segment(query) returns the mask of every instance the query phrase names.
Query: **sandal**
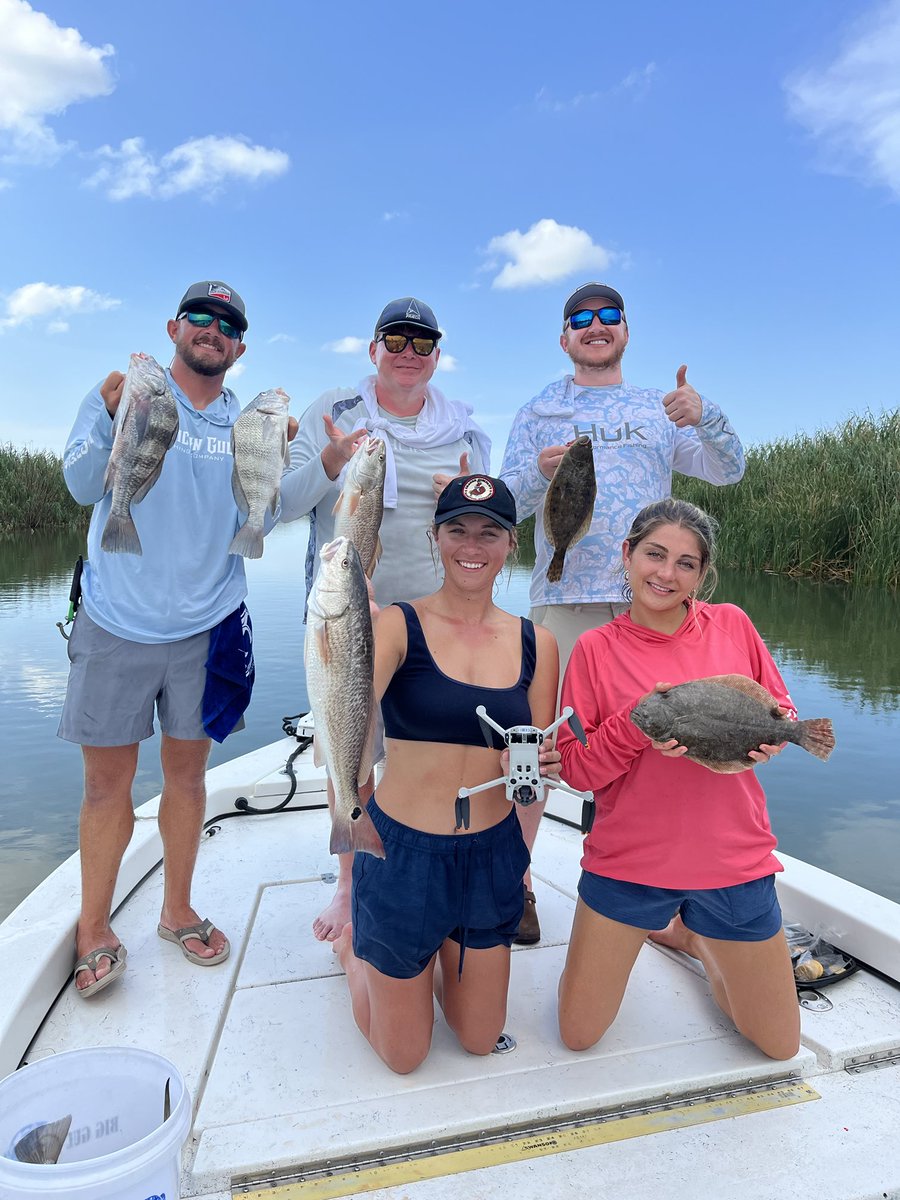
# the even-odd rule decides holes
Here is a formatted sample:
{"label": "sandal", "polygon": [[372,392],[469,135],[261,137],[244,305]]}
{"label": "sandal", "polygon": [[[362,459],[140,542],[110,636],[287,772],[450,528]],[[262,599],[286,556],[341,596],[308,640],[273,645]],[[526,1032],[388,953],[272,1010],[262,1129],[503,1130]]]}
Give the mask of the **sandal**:
{"label": "sandal", "polygon": [[107,958],[110,962],[110,969],[104,976],[97,978],[83,989],[75,988],[77,994],[85,999],[95,994],[119,978],[126,968],[127,950],[121,942],[117,948],[103,946],[83,956],[76,962],[73,972],[73,984],[77,979],[78,974],[85,970],[89,970],[95,974],[101,958]]}
{"label": "sandal", "polygon": [[158,926],[158,935],[163,939],[180,945],[182,952],[187,960],[196,965],[203,966],[212,966],[220,963],[227,959],[230,953],[230,944],[227,938],[221,951],[212,956],[204,957],[186,947],[185,942],[195,938],[208,945],[211,933],[216,927],[208,918],[199,923],[172,931],[160,924]]}
{"label": "sandal", "polygon": [[530,945],[540,941],[541,935],[540,925],[536,909],[536,902],[534,892],[523,886],[524,890],[524,911],[514,939],[515,943],[521,945]]}

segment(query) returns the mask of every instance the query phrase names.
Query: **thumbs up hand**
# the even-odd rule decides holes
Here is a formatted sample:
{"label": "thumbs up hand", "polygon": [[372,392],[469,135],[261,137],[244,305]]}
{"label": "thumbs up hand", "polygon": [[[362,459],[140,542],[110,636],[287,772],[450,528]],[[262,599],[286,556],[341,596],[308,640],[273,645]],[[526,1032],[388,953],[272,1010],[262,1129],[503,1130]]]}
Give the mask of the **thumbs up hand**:
{"label": "thumbs up hand", "polygon": [[702,400],[698,393],[687,381],[687,366],[683,364],[676,371],[676,389],[668,393],[662,400],[667,418],[679,428],[691,425],[697,426],[702,418]]}
{"label": "thumbs up hand", "polygon": [[[444,489],[454,477],[443,473],[438,473],[433,476],[433,488],[435,500],[439,498]],[[467,451],[460,454],[459,465],[459,470],[455,478],[464,477],[470,474],[468,453]]]}

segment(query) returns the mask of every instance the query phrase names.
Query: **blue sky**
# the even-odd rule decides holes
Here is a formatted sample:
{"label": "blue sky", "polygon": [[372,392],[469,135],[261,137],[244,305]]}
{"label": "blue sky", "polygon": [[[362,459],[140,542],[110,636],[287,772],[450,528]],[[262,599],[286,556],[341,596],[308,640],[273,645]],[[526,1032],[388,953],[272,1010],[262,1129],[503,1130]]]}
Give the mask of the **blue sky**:
{"label": "blue sky", "polygon": [[440,6],[314,5],[303,2],[113,4],[0,0],[0,441],[61,450],[78,404],[91,385],[139,349],[169,361],[165,324],[190,281],[222,277],[245,296],[251,329],[234,387],[245,402],[265,387],[283,386],[297,416],[322,390],[361,379],[374,318],[388,299],[411,293],[431,303],[446,334],[438,385],[471,404],[494,440],[497,466],[514,411],[567,366],[557,342],[564,296],[586,279],[604,279],[624,292],[632,335],[623,367],[627,381],[668,390],[682,361],[694,386],[720,403],[747,444],[835,425],[851,413],[897,407],[900,348],[897,321],[900,173],[900,2],[850,5],[824,0],[597,5],[458,1]]}

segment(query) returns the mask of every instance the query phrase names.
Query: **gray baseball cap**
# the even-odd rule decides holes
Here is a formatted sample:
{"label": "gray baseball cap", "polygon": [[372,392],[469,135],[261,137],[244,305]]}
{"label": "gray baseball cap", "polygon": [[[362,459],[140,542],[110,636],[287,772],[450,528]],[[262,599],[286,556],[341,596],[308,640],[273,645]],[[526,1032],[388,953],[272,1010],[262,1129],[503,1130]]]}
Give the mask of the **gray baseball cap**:
{"label": "gray baseball cap", "polygon": [[425,303],[413,297],[404,297],[389,302],[382,311],[375,325],[375,334],[380,333],[395,327],[409,326],[421,328],[438,339],[442,336],[432,309]]}
{"label": "gray baseball cap", "polygon": [[620,293],[610,286],[595,282],[590,282],[580,287],[568,297],[564,306],[563,319],[565,323],[575,311],[582,307],[585,301],[595,297],[609,300],[614,305],[624,311],[624,302]]}
{"label": "gray baseball cap", "polygon": [[188,311],[194,311],[213,305],[223,309],[230,315],[240,330],[244,333],[248,327],[244,301],[236,291],[228,285],[220,281],[203,281],[192,284],[186,291],[178,307],[176,316]]}

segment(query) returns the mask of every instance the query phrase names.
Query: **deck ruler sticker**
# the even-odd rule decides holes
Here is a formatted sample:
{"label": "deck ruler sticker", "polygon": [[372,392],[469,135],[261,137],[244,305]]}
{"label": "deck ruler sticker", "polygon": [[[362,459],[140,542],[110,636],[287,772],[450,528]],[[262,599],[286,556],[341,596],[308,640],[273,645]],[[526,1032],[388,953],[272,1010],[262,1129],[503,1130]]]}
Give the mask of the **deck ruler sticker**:
{"label": "deck ruler sticker", "polygon": [[235,1185],[231,1195],[242,1200],[334,1200],[390,1187],[573,1151],[680,1128],[694,1126],[820,1099],[820,1095],[805,1082],[796,1081],[769,1088],[756,1089],[706,1100],[702,1099],[654,1107],[655,1111],[619,1117],[614,1115],[529,1135],[518,1135],[460,1147],[446,1146],[392,1159],[380,1165],[337,1166],[332,1174],[319,1171],[307,1178],[283,1183]]}

